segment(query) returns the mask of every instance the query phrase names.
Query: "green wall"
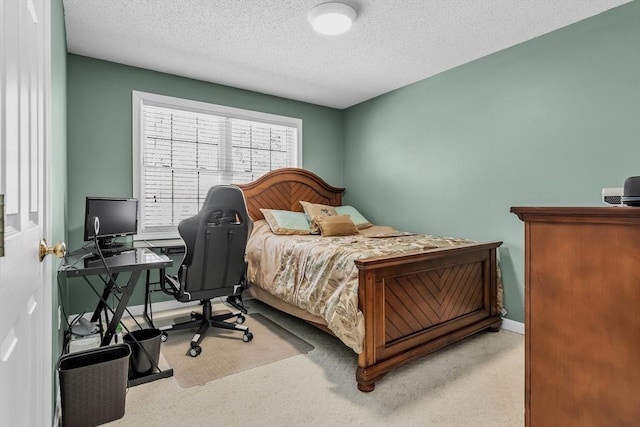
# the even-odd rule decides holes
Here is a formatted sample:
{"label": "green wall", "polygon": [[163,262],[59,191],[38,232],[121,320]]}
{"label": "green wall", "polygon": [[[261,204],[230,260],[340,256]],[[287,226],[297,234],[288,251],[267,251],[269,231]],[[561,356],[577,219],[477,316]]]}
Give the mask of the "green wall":
{"label": "green wall", "polygon": [[504,277],[507,318],[521,322],[524,318],[524,272],[523,225],[509,210],[512,205],[560,205],[577,206],[600,205],[602,187],[622,187],[626,177],[640,174],[640,2],[636,1],[591,18],[384,95],[346,110],[344,162],[345,200],[357,206],[372,221],[408,230],[440,235],[455,235],[481,240],[504,240],[499,254]]}
{"label": "green wall", "polygon": [[[303,118],[303,166],[319,174],[334,186],[346,186],[345,201],[355,205],[374,222],[414,231],[504,242],[499,254],[504,276],[507,319],[524,321],[524,269],[523,224],[508,210],[515,205],[599,205],[602,187],[621,187],[626,177],[640,174],[640,0],[607,12],[384,95],[342,111],[69,54],[67,58],[68,182],[67,225],[69,247],[81,246],[85,195],[132,195],[131,142],[131,90],[136,90]],[[86,310],[95,298],[85,286],[71,286],[69,312]]]}
{"label": "green wall", "polygon": [[[71,54],[67,55],[68,182],[68,243],[71,249],[82,246],[84,202],[86,196],[132,196],[132,90],[142,91],[299,118],[303,119],[303,166],[322,176],[335,186],[343,185],[342,155],[343,147],[343,113],[338,110],[175,76]],[[96,298],[92,291],[80,281],[70,281],[70,294],[69,313],[75,313],[91,309]],[[141,285],[131,303],[141,305]]]}

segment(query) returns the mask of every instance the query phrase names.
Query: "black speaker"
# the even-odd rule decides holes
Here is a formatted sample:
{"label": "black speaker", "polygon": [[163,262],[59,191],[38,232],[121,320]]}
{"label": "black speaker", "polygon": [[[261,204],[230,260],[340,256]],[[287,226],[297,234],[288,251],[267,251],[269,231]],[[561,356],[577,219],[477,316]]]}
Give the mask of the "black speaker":
{"label": "black speaker", "polygon": [[634,176],[626,179],[624,184],[623,193],[621,200],[625,205],[632,206],[640,207],[640,176]]}

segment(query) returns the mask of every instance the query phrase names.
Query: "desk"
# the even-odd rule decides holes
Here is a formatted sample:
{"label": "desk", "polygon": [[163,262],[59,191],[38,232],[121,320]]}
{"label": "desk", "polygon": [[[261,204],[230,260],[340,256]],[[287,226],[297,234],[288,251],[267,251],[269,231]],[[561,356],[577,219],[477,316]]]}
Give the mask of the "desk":
{"label": "desk", "polygon": [[[163,270],[172,265],[172,260],[165,255],[156,253],[148,248],[142,248],[138,247],[115,254],[106,254],[105,261],[111,276],[104,281],[104,289],[91,319],[92,323],[98,321],[102,310],[109,308],[112,313],[111,319],[102,338],[101,346],[105,346],[110,343],[142,271],[149,271],[155,269]],[[101,258],[84,249],[70,253],[60,265],[58,272],[68,277],[79,277],[96,276],[108,273]],[[148,375],[144,381],[130,381],[130,385],[132,385],[174,375],[171,369]],[[126,284],[120,285],[116,284],[119,274],[123,272],[130,272],[131,274]],[[114,310],[108,307],[108,298],[111,294],[115,295],[119,302]]]}

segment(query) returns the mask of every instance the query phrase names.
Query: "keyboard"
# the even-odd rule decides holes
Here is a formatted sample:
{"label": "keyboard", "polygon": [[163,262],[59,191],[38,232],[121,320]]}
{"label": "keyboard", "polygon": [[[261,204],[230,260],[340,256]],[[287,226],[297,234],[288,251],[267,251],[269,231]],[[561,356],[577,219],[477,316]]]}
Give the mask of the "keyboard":
{"label": "keyboard", "polygon": [[[133,245],[130,243],[122,243],[124,244],[119,244],[119,245],[101,249],[102,254],[106,257],[108,255],[115,255],[134,249]],[[94,252],[95,255],[98,256],[97,252],[97,248]]]}
{"label": "keyboard", "polygon": [[[119,252],[103,253],[103,257],[105,258],[105,263],[110,267],[114,266],[134,264],[136,261],[136,250],[130,249],[126,250],[123,250]],[[94,254],[94,255],[84,259],[84,264],[85,268],[103,267],[104,265],[102,260],[99,255]]]}

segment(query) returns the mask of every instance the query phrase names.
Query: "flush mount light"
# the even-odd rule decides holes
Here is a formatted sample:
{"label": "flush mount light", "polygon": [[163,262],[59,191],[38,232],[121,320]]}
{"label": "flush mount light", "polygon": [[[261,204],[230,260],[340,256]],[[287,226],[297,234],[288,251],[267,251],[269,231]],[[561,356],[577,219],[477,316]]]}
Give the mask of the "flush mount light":
{"label": "flush mount light", "polygon": [[356,11],[351,6],[341,3],[332,2],[321,4],[310,10],[308,14],[308,20],[316,31],[322,34],[331,35],[336,35],[341,34],[349,30],[357,15]]}

